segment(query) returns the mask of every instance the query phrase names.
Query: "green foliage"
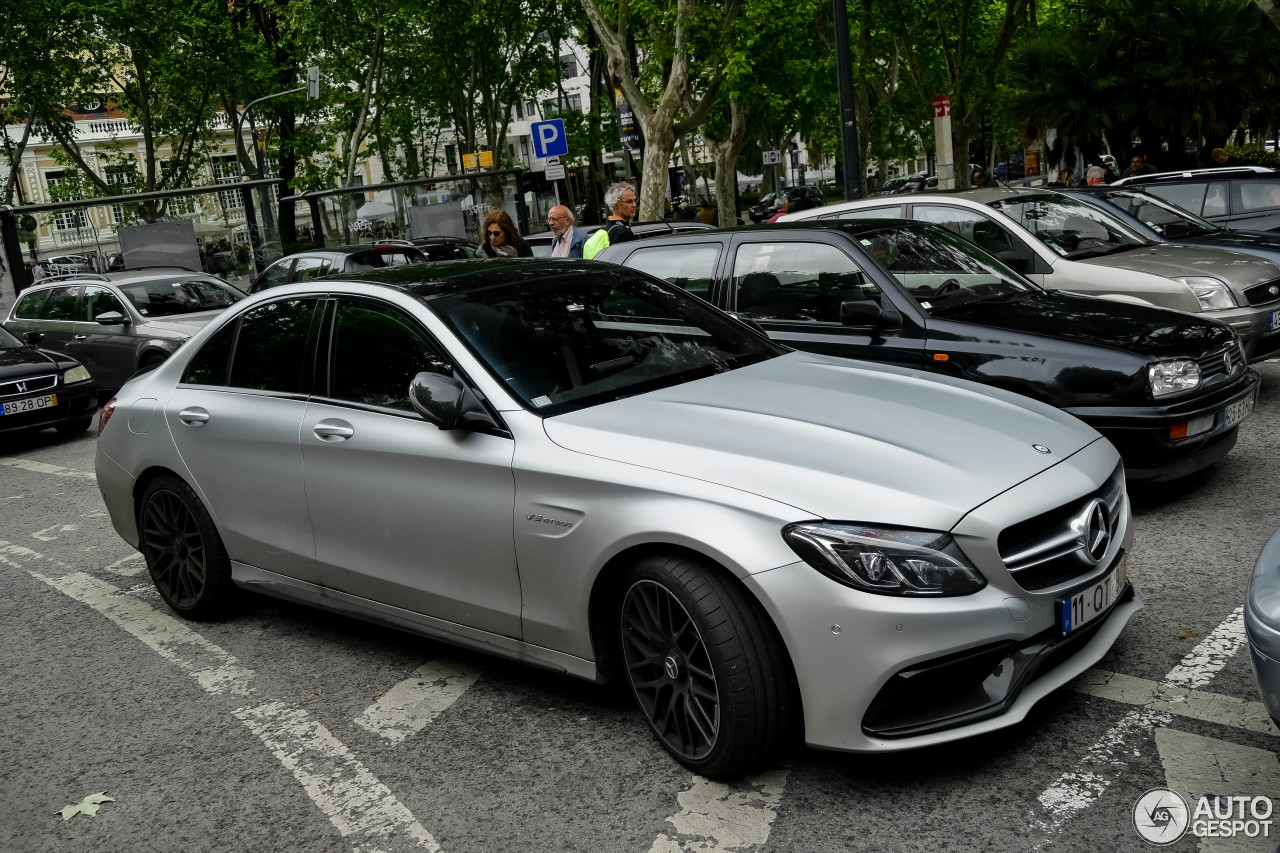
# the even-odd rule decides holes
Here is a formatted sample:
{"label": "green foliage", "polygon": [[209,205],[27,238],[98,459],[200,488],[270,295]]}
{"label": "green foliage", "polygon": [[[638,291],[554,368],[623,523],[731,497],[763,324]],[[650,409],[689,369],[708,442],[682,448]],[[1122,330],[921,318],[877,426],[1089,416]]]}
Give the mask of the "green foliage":
{"label": "green foliage", "polygon": [[1227,146],[1225,149],[1229,156],[1234,158],[1247,165],[1261,166],[1280,169],[1280,152],[1268,151],[1261,146]]}

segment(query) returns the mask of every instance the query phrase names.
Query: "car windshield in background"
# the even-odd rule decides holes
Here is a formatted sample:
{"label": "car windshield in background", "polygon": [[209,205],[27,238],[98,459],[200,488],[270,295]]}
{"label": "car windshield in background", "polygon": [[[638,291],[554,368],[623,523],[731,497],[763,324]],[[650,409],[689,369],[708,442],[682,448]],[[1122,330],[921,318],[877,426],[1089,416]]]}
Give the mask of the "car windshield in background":
{"label": "car windshield in background", "polygon": [[1075,260],[1105,255],[1146,245],[1147,241],[1127,229],[1119,220],[1082,202],[1060,196],[1023,196],[1010,200],[994,202],[990,206],[1004,213],[1033,234],[1059,255]]}
{"label": "car windshield in background", "polygon": [[21,348],[25,346],[24,342],[19,339],[2,327],[0,327],[0,349],[12,349]]}
{"label": "car windshield in background", "polygon": [[1218,232],[1221,228],[1162,199],[1142,193],[1114,190],[1101,194],[1105,199],[1141,221],[1166,238],[1171,239],[1202,236]]}
{"label": "car windshield in background", "polygon": [[865,251],[890,274],[897,279],[922,308],[932,314],[941,314],[950,308],[985,301],[1004,301],[1038,292],[1038,288],[997,259],[950,230],[925,223],[906,223],[859,234],[858,241]]}
{"label": "car windshield in background", "polygon": [[372,250],[351,255],[348,259],[345,272],[354,272],[426,262],[428,258],[416,248],[406,247],[397,247],[393,249]]}
{"label": "car windshield in background", "polygon": [[775,357],[785,351],[710,306],[670,286],[621,270],[612,273],[570,276],[559,280],[507,285],[430,300],[427,305],[443,319],[517,399],[540,415],[551,416],[699,379]]}
{"label": "car windshield in background", "polygon": [[220,310],[244,298],[245,294],[232,286],[216,280],[205,279],[153,280],[126,283],[118,286],[120,290],[141,315],[149,317],[168,316]]}

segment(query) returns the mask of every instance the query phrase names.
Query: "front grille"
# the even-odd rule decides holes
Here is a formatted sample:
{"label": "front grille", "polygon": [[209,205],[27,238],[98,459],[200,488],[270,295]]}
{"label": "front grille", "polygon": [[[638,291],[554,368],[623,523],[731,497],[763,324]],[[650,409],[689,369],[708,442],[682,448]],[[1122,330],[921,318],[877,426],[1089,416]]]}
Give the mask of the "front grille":
{"label": "front grille", "polygon": [[[1237,343],[1232,343],[1224,349],[1210,355],[1197,360],[1202,384],[1207,383],[1211,378],[1221,375],[1233,376],[1242,369],[1246,361],[1242,346]],[[1230,360],[1230,367],[1229,371],[1224,355]]]}
{"label": "front grille", "polygon": [[54,388],[57,383],[57,374],[35,377],[19,380],[0,382],[0,397],[16,396],[36,393]]}
{"label": "front grille", "polygon": [[1253,286],[1243,291],[1249,305],[1254,306],[1262,305],[1280,300],[1280,278]]}
{"label": "front grille", "polygon": [[1072,526],[1073,520],[1078,519],[1095,499],[1101,499],[1106,508],[1108,532],[1113,540],[1119,528],[1120,511],[1124,490],[1123,463],[1119,463],[1105,484],[1092,493],[1005,529],[997,540],[1002,560],[1016,582],[1026,591],[1037,591],[1057,586],[1096,571],[1097,567],[1080,559],[1078,553],[1083,546],[1081,533]]}

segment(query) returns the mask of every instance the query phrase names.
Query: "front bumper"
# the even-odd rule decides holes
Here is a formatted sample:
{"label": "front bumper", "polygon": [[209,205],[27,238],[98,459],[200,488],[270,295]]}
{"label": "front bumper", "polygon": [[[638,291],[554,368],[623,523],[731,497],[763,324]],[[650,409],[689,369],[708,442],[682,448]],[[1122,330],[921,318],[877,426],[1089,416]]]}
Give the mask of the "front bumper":
{"label": "front bumper", "polygon": [[1251,661],[1263,702],[1273,719],[1280,721],[1280,531],[1276,532],[1266,545],[1257,561],[1247,590],[1244,612],[1244,624],[1249,645]]}
{"label": "front bumper", "polygon": [[[1231,451],[1237,441],[1237,428],[1225,425],[1225,412],[1229,406],[1251,398],[1255,401],[1260,384],[1260,374],[1248,369],[1237,381],[1214,393],[1164,405],[1153,405],[1144,408],[1098,407],[1069,408],[1065,410],[1091,426],[1112,442],[1123,458],[1128,480],[1158,482],[1173,480],[1217,463]],[[1187,438],[1171,439],[1169,428],[1205,417],[1213,417],[1213,427],[1207,431]]]}
{"label": "front bumper", "polygon": [[91,379],[69,385],[58,384],[53,388],[39,394],[50,393],[57,395],[57,406],[19,414],[0,416],[0,433],[51,428],[69,422],[92,416],[97,409],[98,389],[96,381]]}

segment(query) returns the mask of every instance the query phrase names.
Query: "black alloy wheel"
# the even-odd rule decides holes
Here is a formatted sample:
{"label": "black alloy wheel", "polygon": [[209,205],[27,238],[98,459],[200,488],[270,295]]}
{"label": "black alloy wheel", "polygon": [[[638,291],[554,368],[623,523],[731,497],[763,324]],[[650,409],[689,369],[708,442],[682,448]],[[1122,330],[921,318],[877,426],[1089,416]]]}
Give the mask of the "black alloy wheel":
{"label": "black alloy wheel", "polygon": [[759,603],[730,575],[691,556],[656,555],[639,559],[623,581],[623,595],[617,613],[622,662],[632,694],[647,723],[665,749],[684,766],[705,776],[732,776],[755,768],[771,759],[790,733],[799,707],[794,675],[778,634]]}
{"label": "black alloy wheel", "polygon": [[141,549],[155,586],[170,607],[187,618],[202,620],[220,617],[231,602],[235,588],[231,581],[229,560],[222,542],[206,509],[188,485],[175,477],[161,476],[148,486],[141,503],[139,522]]}

